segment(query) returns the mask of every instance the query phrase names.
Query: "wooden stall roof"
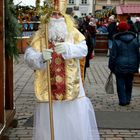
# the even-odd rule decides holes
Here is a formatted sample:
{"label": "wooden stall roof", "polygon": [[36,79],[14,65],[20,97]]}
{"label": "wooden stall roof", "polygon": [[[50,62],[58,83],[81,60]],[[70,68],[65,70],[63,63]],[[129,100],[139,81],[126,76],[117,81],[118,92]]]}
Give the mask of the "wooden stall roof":
{"label": "wooden stall roof", "polygon": [[140,4],[138,5],[120,5],[116,6],[116,12],[118,15],[125,14],[140,14]]}

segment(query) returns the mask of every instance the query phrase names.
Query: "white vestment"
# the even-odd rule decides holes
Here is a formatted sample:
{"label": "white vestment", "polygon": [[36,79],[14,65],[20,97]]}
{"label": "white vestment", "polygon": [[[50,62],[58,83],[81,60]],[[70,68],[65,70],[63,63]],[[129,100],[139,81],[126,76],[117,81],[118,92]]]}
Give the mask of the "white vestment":
{"label": "white vestment", "polygon": [[[97,126],[96,121],[94,110],[92,105],[89,99],[85,96],[85,92],[83,86],[81,78],[80,79],[80,89],[78,98],[75,99],[71,101],[54,101],[53,104],[53,114],[54,128],[55,140],[99,140],[99,134]],[[37,103],[35,114],[33,140],[51,140],[50,131],[49,109],[49,107],[48,103]],[[42,53],[39,53],[32,49],[33,48],[28,48],[25,53],[25,57],[24,58],[26,63],[33,69],[38,69],[45,68],[42,58]],[[81,57],[86,56],[87,52],[87,48],[85,40],[80,43],[75,45],[77,46],[69,45],[66,49],[66,53],[62,55],[64,59],[75,58],[79,59]],[[80,74],[80,66],[78,63],[79,67],[79,76]]]}

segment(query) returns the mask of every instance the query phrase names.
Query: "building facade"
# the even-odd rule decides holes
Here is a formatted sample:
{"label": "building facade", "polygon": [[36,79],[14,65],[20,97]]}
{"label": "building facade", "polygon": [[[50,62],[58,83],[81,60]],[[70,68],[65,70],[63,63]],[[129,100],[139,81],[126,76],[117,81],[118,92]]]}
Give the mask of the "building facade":
{"label": "building facade", "polygon": [[96,2],[95,1],[97,7],[98,6],[114,6],[122,4],[124,5],[131,4],[140,4],[140,0],[95,0]]}
{"label": "building facade", "polygon": [[71,13],[78,16],[87,15],[90,13],[92,13],[92,9],[93,1],[91,0],[68,0],[68,6],[67,7],[68,13]]}
{"label": "building facade", "polygon": [[103,8],[115,6],[123,4],[123,5],[132,4],[136,4],[134,5],[140,4],[140,0],[68,0],[68,10],[70,14],[71,12],[75,15],[79,16],[91,14],[95,15],[94,14],[96,10],[98,10],[105,9]]}

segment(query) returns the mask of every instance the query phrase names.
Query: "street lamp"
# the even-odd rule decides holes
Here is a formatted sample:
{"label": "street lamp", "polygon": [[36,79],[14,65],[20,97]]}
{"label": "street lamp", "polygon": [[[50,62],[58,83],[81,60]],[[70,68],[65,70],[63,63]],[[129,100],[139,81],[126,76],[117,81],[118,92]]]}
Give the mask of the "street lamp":
{"label": "street lamp", "polygon": [[93,0],[93,5],[92,3],[93,8],[92,6],[92,12],[93,16],[95,16],[95,12],[96,4],[96,0]]}

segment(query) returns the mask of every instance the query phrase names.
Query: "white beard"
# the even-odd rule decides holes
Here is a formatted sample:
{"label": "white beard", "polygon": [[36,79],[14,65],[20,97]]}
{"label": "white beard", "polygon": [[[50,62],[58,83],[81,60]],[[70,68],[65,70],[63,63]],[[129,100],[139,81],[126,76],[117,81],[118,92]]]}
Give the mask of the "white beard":
{"label": "white beard", "polygon": [[56,18],[51,18],[49,24],[48,25],[48,29],[49,41],[53,42],[51,41],[60,42],[65,41],[65,39],[68,33],[67,30],[67,26],[65,22],[65,19],[64,18],[54,19]]}

